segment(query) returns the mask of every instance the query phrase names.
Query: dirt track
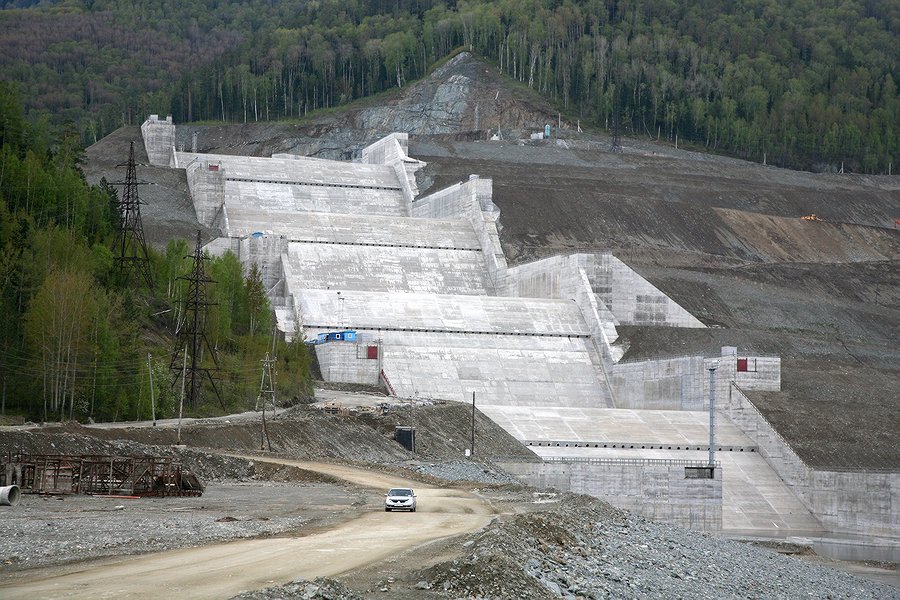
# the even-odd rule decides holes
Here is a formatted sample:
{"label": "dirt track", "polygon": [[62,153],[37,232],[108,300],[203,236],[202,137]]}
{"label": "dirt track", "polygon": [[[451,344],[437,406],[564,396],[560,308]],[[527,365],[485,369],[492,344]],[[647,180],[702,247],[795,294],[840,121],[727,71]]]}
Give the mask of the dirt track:
{"label": "dirt track", "polygon": [[243,591],[263,588],[297,579],[337,575],[402,553],[423,543],[477,530],[490,522],[493,511],[484,501],[466,491],[439,488],[387,475],[344,466],[267,458],[251,457],[256,461],[278,463],[326,474],[381,492],[398,485],[413,487],[418,495],[419,509],[416,513],[385,513],[377,503],[377,510],[363,510],[358,518],[303,537],[257,539],[178,550],[79,566],[76,570],[60,575],[59,567],[29,571],[27,580],[0,586],[0,596],[7,598],[142,598],[176,594],[181,598],[229,597]]}

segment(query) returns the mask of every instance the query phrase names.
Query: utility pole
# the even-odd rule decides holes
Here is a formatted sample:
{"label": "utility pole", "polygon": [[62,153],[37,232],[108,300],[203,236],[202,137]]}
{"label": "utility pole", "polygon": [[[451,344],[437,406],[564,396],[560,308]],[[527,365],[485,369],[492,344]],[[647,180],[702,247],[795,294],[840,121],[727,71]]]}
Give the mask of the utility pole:
{"label": "utility pole", "polygon": [[[190,345],[191,351],[189,402],[193,409],[199,404],[201,379],[205,373],[223,409],[226,407],[210,371],[219,369],[218,358],[206,335],[207,313],[212,303],[207,301],[206,286],[215,282],[206,275],[204,261],[208,260],[203,254],[201,243],[201,233],[198,229],[194,254],[188,257],[194,259],[191,275],[177,278],[188,281],[189,287],[184,306],[185,323],[180,332],[177,345],[172,357],[170,369],[175,371],[178,356],[182,348]],[[215,365],[214,369],[201,367],[199,363],[204,344]],[[177,373],[172,385],[177,381]]]}
{"label": "utility pole", "polygon": [[155,405],[154,390],[153,386],[152,371],[151,355],[152,354],[148,353],[148,368],[150,387],[151,407],[153,424],[154,428],[156,426]]}
{"label": "utility pole", "polygon": [[127,285],[132,271],[137,269],[148,287],[152,289],[152,282],[149,257],[144,236],[140,211],[141,202],[138,195],[137,186],[149,184],[144,181],[138,181],[136,175],[136,162],[134,156],[134,142],[131,140],[128,162],[116,166],[126,168],[126,176],[124,181],[114,182],[110,185],[119,185],[123,186],[122,198],[119,206],[121,221],[117,244],[119,251],[115,259],[123,285]]}
{"label": "utility pole", "polygon": [[618,98],[618,91],[617,89],[613,110],[613,123],[612,142],[610,152],[615,153],[622,153],[623,150],[621,142],[620,123],[620,106]]}
{"label": "utility pole", "polygon": [[715,425],[715,373],[718,367],[718,361],[716,361],[708,368],[709,374],[709,460],[708,467],[713,468],[715,464],[715,435],[714,431]]}
{"label": "utility pole", "polygon": [[475,454],[475,418],[476,416],[475,399],[476,394],[474,390],[472,393],[472,407],[471,430],[471,455],[474,456]]}

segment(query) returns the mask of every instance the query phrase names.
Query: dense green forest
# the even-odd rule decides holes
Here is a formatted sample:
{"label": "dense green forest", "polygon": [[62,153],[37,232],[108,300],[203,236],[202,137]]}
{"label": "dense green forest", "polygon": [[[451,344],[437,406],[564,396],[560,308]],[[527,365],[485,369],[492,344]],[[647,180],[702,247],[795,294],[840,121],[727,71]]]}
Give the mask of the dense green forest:
{"label": "dense green forest", "polygon": [[[626,134],[685,141],[710,150],[759,160],[765,152],[770,163],[809,169],[844,168],[869,173],[887,172],[898,153],[900,110],[895,69],[900,57],[900,3],[890,0],[517,0],[440,2],[433,0],[333,0],[150,2],[112,0],[44,1],[31,8],[0,11],[0,63],[3,77],[20,83],[29,109],[76,122],[84,141],[91,141],[124,124],[138,124],[148,113],[172,113],[177,122],[208,120],[239,122],[295,118],[410,82],[426,74],[436,62],[461,46],[493,62],[505,73],[549,98],[566,114],[606,128],[617,104]],[[6,1],[5,7],[31,3]]]}
{"label": "dense green forest", "polygon": [[[0,323],[0,416],[45,420],[74,419],[116,420],[151,418],[150,373],[151,369],[157,418],[176,416],[180,388],[171,385],[181,364],[170,370],[176,328],[184,321],[185,296],[193,249],[185,240],[171,240],[164,252],[150,252],[153,289],[142,288],[140,280],[118,277],[114,251],[121,212],[113,185],[88,186],[77,167],[82,152],[76,131],[56,128],[44,121],[27,123],[21,101],[6,84],[0,83]],[[207,334],[212,348],[217,348],[221,370],[215,373],[227,410],[244,410],[255,405],[261,378],[261,360],[272,347],[271,311],[257,269],[245,274],[235,255],[229,253],[205,262],[210,280]],[[304,345],[277,343],[277,396],[284,401],[300,400],[310,394],[309,353]],[[205,388],[200,405],[187,407],[188,413],[205,414],[223,410],[214,393]],[[207,355],[203,366],[214,366]]]}

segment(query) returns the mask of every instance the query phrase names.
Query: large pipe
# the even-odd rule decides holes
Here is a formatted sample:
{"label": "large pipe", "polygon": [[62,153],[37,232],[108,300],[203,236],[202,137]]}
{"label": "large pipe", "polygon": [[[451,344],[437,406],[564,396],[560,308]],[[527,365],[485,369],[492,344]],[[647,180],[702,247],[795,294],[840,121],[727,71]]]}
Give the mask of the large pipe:
{"label": "large pipe", "polygon": [[10,486],[6,486],[0,487],[0,506],[14,506],[18,504],[20,497],[19,487],[15,484]]}

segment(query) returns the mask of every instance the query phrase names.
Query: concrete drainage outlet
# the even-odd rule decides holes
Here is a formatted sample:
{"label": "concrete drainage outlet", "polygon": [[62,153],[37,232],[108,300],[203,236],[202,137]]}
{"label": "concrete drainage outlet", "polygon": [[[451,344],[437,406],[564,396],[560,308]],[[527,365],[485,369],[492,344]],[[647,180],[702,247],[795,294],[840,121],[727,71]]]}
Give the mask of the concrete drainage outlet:
{"label": "concrete drainage outlet", "polygon": [[14,506],[18,504],[20,497],[19,487],[15,485],[0,487],[0,506]]}

